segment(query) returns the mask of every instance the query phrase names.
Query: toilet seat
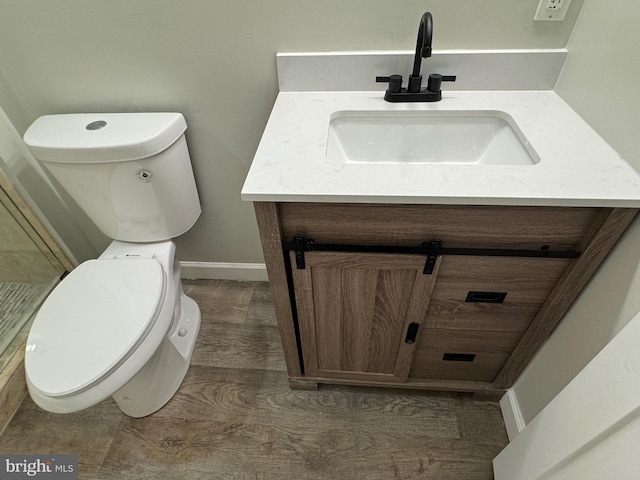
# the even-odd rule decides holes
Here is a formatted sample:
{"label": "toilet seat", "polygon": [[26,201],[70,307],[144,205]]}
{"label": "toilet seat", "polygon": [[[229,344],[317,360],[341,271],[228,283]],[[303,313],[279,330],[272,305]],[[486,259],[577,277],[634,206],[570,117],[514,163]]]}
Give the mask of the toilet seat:
{"label": "toilet seat", "polygon": [[129,259],[89,260],[77,267],[56,287],[43,304],[35,319],[28,338],[25,364],[29,382],[43,394],[50,397],[64,397],[82,392],[97,384],[121,365],[144,340],[153,327],[164,302],[166,286],[165,276],[160,262],[150,258]]}

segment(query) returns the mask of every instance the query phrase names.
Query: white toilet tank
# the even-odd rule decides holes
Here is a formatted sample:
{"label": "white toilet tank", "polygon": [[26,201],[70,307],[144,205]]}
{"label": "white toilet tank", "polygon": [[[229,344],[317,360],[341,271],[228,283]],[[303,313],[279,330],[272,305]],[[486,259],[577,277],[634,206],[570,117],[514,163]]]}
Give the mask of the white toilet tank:
{"label": "white toilet tank", "polygon": [[108,113],[104,114],[75,114],[49,115],[38,118],[25,133],[24,140],[34,156],[46,166],[49,171],[107,237],[126,242],[152,242],[168,240],[188,231],[201,213],[200,204],[185,137],[186,122],[180,113]]}

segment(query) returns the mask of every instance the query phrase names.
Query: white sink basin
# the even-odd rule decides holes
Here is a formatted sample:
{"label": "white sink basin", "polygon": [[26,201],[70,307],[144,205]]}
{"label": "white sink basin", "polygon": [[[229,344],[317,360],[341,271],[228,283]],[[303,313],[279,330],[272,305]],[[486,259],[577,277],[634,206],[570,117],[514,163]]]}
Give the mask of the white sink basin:
{"label": "white sink basin", "polygon": [[533,165],[539,162],[539,157],[509,115],[499,111],[338,111],[331,114],[327,143],[326,156],[328,160],[348,164],[463,164],[502,165]]}

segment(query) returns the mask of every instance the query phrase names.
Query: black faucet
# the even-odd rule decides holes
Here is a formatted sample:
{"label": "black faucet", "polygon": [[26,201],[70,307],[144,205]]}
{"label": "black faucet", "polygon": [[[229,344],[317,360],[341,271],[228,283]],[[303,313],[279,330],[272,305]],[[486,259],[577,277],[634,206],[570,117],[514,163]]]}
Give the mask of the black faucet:
{"label": "black faucet", "polygon": [[422,81],[421,70],[421,59],[431,57],[432,49],[433,23],[431,12],[426,12],[422,17],[419,26],[413,67],[413,71],[409,79],[408,88],[409,92],[415,93],[420,91]]}
{"label": "black faucet", "polygon": [[435,73],[429,75],[427,86],[423,88],[422,85],[421,64],[422,58],[427,58],[431,56],[432,50],[433,22],[432,16],[430,12],[423,13],[420,23],[418,33],[412,74],[410,75],[407,88],[402,87],[403,80],[401,75],[392,75],[385,77],[376,77],[376,82],[388,82],[389,88],[386,90],[384,99],[389,102],[435,102],[442,100],[441,83],[444,81],[452,82],[456,80],[456,76],[445,76]]}

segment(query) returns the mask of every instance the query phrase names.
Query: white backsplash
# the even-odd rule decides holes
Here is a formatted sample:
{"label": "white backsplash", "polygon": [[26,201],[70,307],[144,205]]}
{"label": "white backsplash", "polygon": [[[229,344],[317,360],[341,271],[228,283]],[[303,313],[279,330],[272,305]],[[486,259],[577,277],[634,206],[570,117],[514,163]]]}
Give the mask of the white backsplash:
{"label": "white backsplash", "polygon": [[[456,82],[443,84],[443,90],[461,91],[478,90],[486,91],[507,90],[552,90],[567,53],[566,49],[537,49],[533,50],[452,50],[434,51],[432,57],[422,60],[422,72],[425,84],[429,73],[458,76]],[[375,82],[375,76],[403,75],[405,86],[412,69],[414,56],[414,51],[369,51],[365,52],[284,53],[277,54],[277,67],[280,92],[327,91],[385,91],[388,84]]]}

